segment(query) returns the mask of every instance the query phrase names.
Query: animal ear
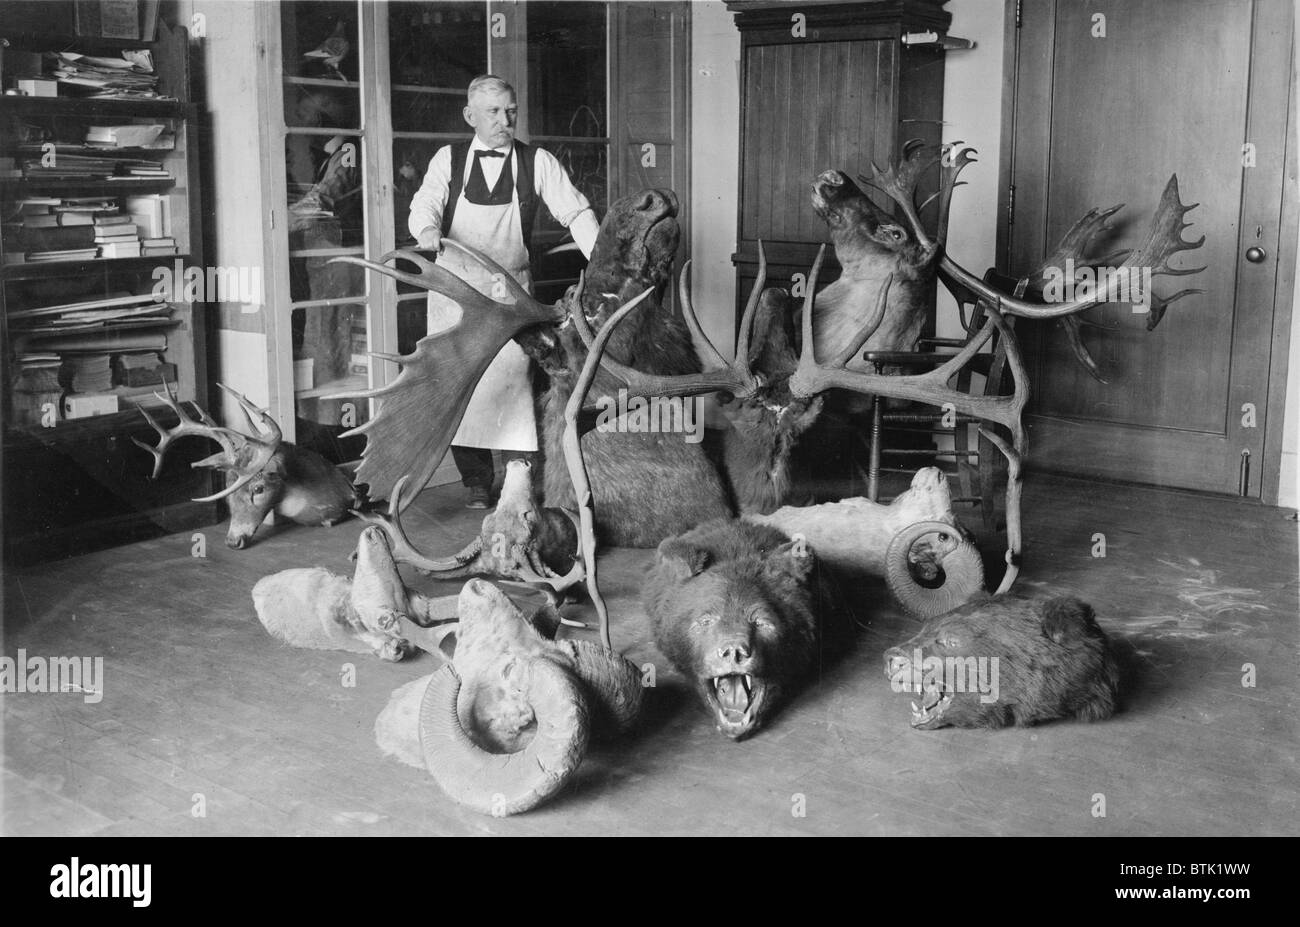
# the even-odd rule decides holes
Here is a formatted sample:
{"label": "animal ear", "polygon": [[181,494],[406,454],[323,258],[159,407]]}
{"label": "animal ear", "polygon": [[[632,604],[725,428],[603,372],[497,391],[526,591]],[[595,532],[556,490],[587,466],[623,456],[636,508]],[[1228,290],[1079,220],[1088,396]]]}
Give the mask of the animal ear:
{"label": "animal ear", "polygon": [[1041,606],[1042,628],[1044,635],[1056,643],[1061,644],[1071,640],[1079,640],[1089,636],[1089,632],[1096,627],[1094,611],[1090,605],[1076,598],[1070,597],[1060,597],[1048,600]]}
{"label": "animal ear", "polygon": [[805,582],[816,565],[816,557],[812,546],[801,537],[777,546],[765,560],[765,568],[770,574],[789,577],[799,582]]}
{"label": "animal ear", "polygon": [[711,562],[711,556],[709,551],[690,542],[677,538],[669,538],[660,543],[657,552],[657,560],[674,571],[681,578],[697,575],[705,570]]}

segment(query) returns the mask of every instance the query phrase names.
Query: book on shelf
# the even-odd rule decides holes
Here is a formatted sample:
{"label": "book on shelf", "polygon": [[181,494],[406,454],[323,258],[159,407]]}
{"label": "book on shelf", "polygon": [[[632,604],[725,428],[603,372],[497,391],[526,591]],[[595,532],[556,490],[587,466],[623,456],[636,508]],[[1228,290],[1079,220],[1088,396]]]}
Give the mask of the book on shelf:
{"label": "book on shelf", "polygon": [[30,251],[26,253],[26,262],[31,263],[90,260],[97,258],[98,247],[90,248],[49,251]]}
{"label": "book on shelf", "polygon": [[139,234],[136,226],[132,224],[127,226],[102,227],[94,226],[94,235],[96,243],[103,243],[108,242],[112,243],[128,241],[129,242],[139,242]]}
{"label": "book on shelf", "polygon": [[44,252],[93,247],[97,230],[90,224],[73,226],[44,228],[30,227],[24,224],[19,233],[19,241],[30,257],[33,252]]}
{"label": "book on shelf", "polygon": [[156,142],[162,135],[166,128],[165,124],[129,124],[125,125],[104,125],[87,127],[85,142],[120,148],[145,148]]}
{"label": "book on shelf", "polygon": [[141,230],[141,237],[146,239],[163,238],[170,236],[170,203],[168,197],[161,194],[148,194],[124,197],[124,210]]}
{"label": "book on shelf", "polygon": [[26,228],[48,228],[91,225],[95,223],[95,215],[90,212],[60,212],[41,215],[30,215],[23,218],[22,226]]}
{"label": "book on shelf", "polygon": [[[30,335],[15,335],[13,340],[16,350],[39,349],[43,351],[54,351],[60,354],[136,352],[143,351],[166,351],[168,341],[166,332],[153,328],[142,331],[127,329],[105,329],[99,332],[36,338]],[[172,324],[180,324],[173,319]]]}
{"label": "book on shelf", "polygon": [[100,246],[100,258],[113,259],[141,257],[142,253],[138,240],[125,241],[105,243]]}
{"label": "book on shelf", "polygon": [[157,303],[151,293],[131,294],[123,292],[116,292],[106,296],[74,302],[10,311],[7,316],[11,320],[18,320],[39,317],[59,316],[70,313],[76,313],[94,310],[129,306],[147,303]]}
{"label": "book on shelf", "polygon": [[130,215],[120,214],[114,213],[103,214],[95,213],[91,214],[91,222],[98,228],[121,226],[133,226],[133,220]]}
{"label": "book on shelf", "polygon": [[171,237],[143,238],[142,236],[141,241],[142,247],[147,248],[168,248],[174,250],[177,246],[177,241]]}
{"label": "book on shelf", "polygon": [[112,371],[109,353],[78,353],[65,356],[58,373],[59,382],[65,389],[78,392],[94,392],[107,390],[112,387]]}
{"label": "book on shelf", "polygon": [[136,387],[174,383],[177,379],[177,368],[175,364],[164,361],[159,354],[152,352],[147,353],[120,354],[112,356],[113,382],[116,386]]}

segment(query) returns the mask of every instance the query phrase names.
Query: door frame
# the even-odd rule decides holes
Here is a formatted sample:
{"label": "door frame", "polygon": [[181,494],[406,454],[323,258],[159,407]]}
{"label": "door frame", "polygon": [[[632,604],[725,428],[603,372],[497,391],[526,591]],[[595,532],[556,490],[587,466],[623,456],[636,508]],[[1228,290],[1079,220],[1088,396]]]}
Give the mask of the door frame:
{"label": "door frame", "polygon": [[[1280,150],[1259,150],[1256,172],[1282,178],[1276,235],[1277,257],[1273,281],[1267,382],[1261,459],[1246,498],[1272,505],[1278,505],[1282,458],[1286,392],[1296,266],[1297,228],[1300,224],[1300,193],[1297,186],[1296,93],[1295,59],[1292,44],[1295,40],[1295,11],[1293,5],[1252,0],[1251,70],[1247,90],[1247,126],[1255,123],[1259,101],[1271,91],[1285,95],[1286,118]],[[999,269],[1007,269],[1011,255],[1013,219],[1022,225],[1043,219],[1045,204],[1015,202],[1015,180],[1017,176],[1017,142],[1024,138],[1017,121],[1017,104],[1022,99],[1020,30],[1021,0],[1005,0],[1002,117],[996,244]],[[1243,184],[1243,204],[1260,201],[1259,182],[1251,185],[1249,173]],[[1034,15],[1056,16],[1056,3],[1033,4]],[[1268,77],[1282,71],[1291,74],[1290,80],[1280,92]],[[1025,93],[1050,94],[1050,83],[1027,87]],[[1030,464],[1041,471],[1055,469],[1034,461],[1031,446]],[[1239,230],[1238,248],[1243,248],[1244,227]],[[1050,129],[1041,129],[1044,144],[1050,136]],[[1178,321],[1174,311],[1169,322]]]}

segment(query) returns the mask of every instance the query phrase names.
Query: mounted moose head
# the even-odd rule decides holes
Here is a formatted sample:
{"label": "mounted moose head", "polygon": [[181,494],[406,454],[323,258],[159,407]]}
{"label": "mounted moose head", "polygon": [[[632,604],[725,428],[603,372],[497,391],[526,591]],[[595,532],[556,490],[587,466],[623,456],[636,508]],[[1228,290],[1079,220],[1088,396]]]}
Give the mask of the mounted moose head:
{"label": "mounted moose head", "polygon": [[205,502],[226,498],[232,515],[225,544],[237,550],[246,547],[271,510],[297,524],[333,526],[361,504],[361,497],[345,476],[316,452],[298,447],[282,439],[282,433],[276,421],[238,392],[217,384],[237,399],[251,429],[250,435],[218,425],[200,408],[198,420],[188,415],[177,399],[171,383],[167,383],[166,394],[153,394],[178,417],[178,425],[166,429],[141,405],[140,412],[161,437],[156,447],[131,439],[155,458],[152,478],[159,477],[167,450],[179,439],[191,436],[208,438],[221,445],[222,450],[191,465],[222,470],[227,474],[227,487],[220,492],[195,500]]}

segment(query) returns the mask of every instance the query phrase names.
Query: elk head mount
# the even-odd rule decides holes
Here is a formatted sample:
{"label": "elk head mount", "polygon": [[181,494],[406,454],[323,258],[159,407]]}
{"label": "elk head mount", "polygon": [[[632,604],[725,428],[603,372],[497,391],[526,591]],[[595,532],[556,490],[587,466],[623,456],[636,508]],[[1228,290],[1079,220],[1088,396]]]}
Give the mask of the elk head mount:
{"label": "elk head mount", "polygon": [[211,439],[221,446],[220,451],[191,465],[226,471],[228,484],[222,491],[194,500],[203,502],[227,499],[232,518],[225,543],[236,550],[247,546],[271,510],[298,524],[332,526],[361,504],[361,497],[348,479],[318,453],[283,440],[281,429],[272,417],[240,393],[221,384],[217,384],[237,400],[247,420],[250,433],[219,426],[199,407],[197,419],[189,415],[178,401],[171,383],[165,383],[165,393],[154,394],[179,420],[175,426],[165,429],[143,405],[137,407],[161,438],[154,447],[134,438],[133,442],[154,456],[153,479],[159,478],[168,449],[178,440],[190,436]]}

